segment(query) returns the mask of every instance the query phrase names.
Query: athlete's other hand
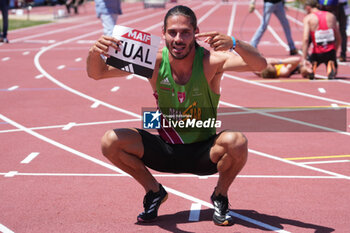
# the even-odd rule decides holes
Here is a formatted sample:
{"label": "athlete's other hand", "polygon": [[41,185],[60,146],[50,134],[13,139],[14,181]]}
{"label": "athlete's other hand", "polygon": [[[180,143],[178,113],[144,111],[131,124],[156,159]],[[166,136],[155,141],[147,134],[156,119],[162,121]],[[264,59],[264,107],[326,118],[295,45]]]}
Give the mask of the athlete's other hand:
{"label": "athlete's other hand", "polygon": [[204,42],[208,43],[212,49],[213,48],[216,51],[223,51],[228,50],[233,47],[233,42],[231,37],[227,35],[214,31],[215,32],[207,32],[196,34],[196,38],[200,38],[205,37],[205,38]]}
{"label": "athlete's other hand", "polygon": [[250,4],[249,7],[249,13],[252,13],[255,9],[255,4]]}
{"label": "athlete's other hand", "polygon": [[104,35],[102,35],[95,43],[91,48],[90,50],[91,52],[95,52],[103,55],[107,57],[109,57],[108,52],[110,46],[118,51],[120,51],[120,49],[119,45],[122,45],[122,42],[113,37]]}

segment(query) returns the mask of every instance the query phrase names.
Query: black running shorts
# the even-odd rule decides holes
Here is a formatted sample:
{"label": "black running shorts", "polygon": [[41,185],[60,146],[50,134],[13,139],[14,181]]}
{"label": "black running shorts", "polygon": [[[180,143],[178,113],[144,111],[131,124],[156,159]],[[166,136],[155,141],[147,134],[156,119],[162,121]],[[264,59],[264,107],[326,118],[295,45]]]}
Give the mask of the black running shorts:
{"label": "black running shorts", "polygon": [[156,171],[172,173],[189,173],[199,175],[211,175],[217,173],[217,165],[211,161],[209,153],[212,146],[217,136],[215,135],[205,141],[188,144],[170,144],[164,141],[159,135],[155,135],[141,129],[137,129],[142,138],[144,149],[144,153],[142,160],[146,166]]}
{"label": "black running shorts", "polygon": [[331,51],[325,53],[321,53],[319,54],[315,53],[311,54],[310,58],[310,62],[313,63],[313,62],[317,62],[317,66],[318,66],[323,63],[327,66],[329,60],[330,61],[334,61],[335,67],[337,67],[337,63],[336,54],[335,50],[331,50]]}

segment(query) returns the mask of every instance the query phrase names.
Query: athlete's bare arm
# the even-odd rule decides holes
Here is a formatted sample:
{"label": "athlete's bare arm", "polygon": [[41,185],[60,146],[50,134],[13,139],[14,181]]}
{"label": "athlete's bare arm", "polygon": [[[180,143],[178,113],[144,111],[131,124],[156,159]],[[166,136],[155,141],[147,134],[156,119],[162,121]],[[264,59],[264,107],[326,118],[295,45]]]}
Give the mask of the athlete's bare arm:
{"label": "athlete's bare arm", "polygon": [[208,32],[204,33],[200,33],[196,35],[197,38],[202,37],[207,37],[204,42],[208,43],[213,49],[209,51],[205,50],[203,63],[205,75],[211,88],[215,93],[219,94],[220,86],[220,82],[222,74],[226,71],[253,71],[259,72],[265,68],[267,64],[266,60],[258,51],[258,50],[247,43],[239,40],[236,41],[236,45],[235,50],[237,54],[228,50],[233,47],[233,41],[231,37],[217,32]]}
{"label": "athlete's bare arm", "polygon": [[240,40],[236,40],[236,44],[235,51],[237,54],[228,51],[233,45],[233,41],[231,37],[221,33],[217,32],[206,32],[204,33],[200,33],[196,35],[197,38],[202,37],[208,37],[205,41],[215,50],[211,53],[214,59],[213,62],[216,63],[218,58],[222,64],[218,68],[218,72],[231,71],[260,71],[264,69],[267,65],[266,60],[258,51],[258,50],[249,44],[245,42]]}
{"label": "athlete's bare arm", "polygon": [[305,15],[303,22],[304,27],[303,30],[302,48],[303,60],[306,61],[307,59],[307,58],[309,47],[310,30],[311,30],[310,26],[311,22],[310,22],[312,15],[310,14],[306,16]]}

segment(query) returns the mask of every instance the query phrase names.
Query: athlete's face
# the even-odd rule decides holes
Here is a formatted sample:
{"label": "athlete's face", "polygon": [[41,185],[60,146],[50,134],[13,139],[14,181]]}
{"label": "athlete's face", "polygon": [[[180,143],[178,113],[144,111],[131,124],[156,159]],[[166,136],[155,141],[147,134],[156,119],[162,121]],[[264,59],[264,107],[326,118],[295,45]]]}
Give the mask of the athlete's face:
{"label": "athlete's face", "polygon": [[166,45],[171,55],[176,59],[184,59],[191,51],[195,44],[195,35],[198,31],[198,29],[194,29],[190,23],[190,19],[188,17],[181,15],[170,16],[167,20],[167,26],[163,30],[163,36],[165,40]]}

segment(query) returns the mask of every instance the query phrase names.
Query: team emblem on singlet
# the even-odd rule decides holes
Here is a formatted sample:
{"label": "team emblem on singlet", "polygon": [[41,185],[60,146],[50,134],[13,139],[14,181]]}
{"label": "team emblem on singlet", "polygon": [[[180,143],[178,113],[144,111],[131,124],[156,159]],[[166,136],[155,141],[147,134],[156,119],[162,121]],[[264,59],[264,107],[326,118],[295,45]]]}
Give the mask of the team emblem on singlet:
{"label": "team emblem on singlet", "polygon": [[185,99],[186,95],[185,92],[179,92],[177,93],[178,97],[178,101],[181,103],[183,103]]}

